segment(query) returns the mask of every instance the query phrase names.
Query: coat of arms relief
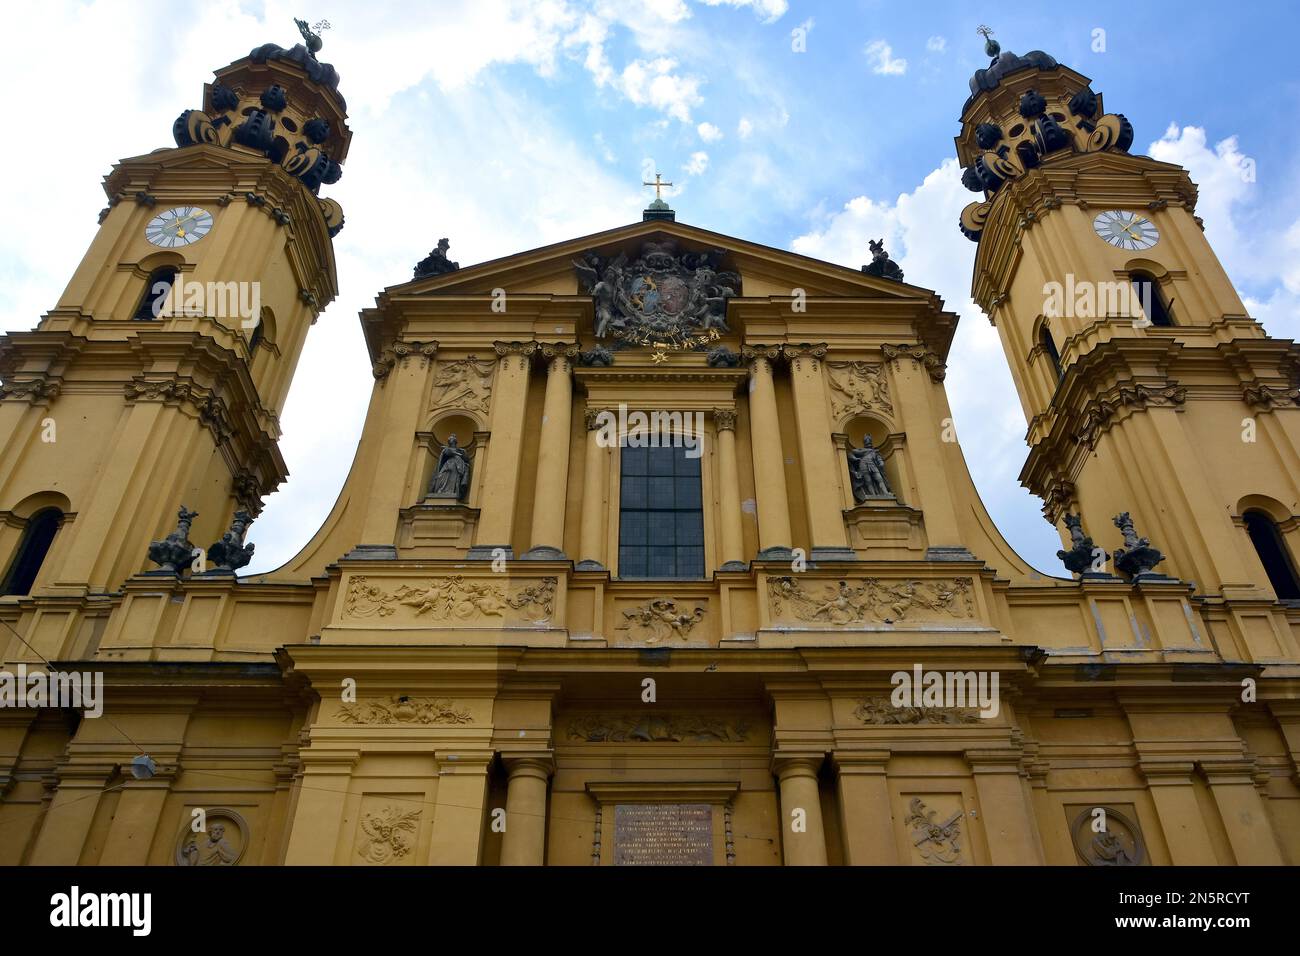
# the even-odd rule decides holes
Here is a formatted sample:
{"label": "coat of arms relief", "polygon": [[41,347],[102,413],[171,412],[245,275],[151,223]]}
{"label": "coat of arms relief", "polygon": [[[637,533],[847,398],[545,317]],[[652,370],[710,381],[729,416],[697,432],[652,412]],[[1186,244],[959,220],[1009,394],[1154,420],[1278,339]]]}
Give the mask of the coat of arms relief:
{"label": "coat of arms relief", "polygon": [[581,290],[594,298],[596,338],[655,348],[679,350],[701,348],[729,330],[726,320],[727,301],[740,293],[740,274],[721,268],[722,251],[681,252],[673,239],[646,240],[633,261],[623,252],[611,258],[590,251],[574,262]]}

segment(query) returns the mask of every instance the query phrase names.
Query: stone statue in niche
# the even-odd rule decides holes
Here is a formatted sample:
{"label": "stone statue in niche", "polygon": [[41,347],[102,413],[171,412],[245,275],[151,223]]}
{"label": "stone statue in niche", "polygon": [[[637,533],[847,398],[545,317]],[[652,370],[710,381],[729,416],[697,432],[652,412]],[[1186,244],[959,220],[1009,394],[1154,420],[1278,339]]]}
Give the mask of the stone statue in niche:
{"label": "stone statue in niche", "polygon": [[889,486],[885,473],[884,460],[874,446],[870,435],[864,437],[862,448],[849,448],[847,452],[852,490],[855,502],[862,503],[871,498],[891,498],[895,496]]}
{"label": "stone statue in niche", "polygon": [[468,454],[458,444],[457,436],[452,433],[439,456],[437,467],[429,488],[428,497],[462,500],[466,497],[469,487],[470,465]]}

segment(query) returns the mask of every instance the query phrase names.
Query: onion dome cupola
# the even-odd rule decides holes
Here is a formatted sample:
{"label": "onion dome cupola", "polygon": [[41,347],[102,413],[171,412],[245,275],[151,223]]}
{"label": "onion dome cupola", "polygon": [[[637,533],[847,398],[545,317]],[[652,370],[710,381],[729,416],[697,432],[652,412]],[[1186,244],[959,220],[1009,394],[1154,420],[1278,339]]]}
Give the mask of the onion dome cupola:
{"label": "onion dome cupola", "polygon": [[1088,78],[1062,65],[1046,52],[1034,51],[1022,56],[1002,49],[985,26],[980,28],[986,39],[985,51],[991,58],[989,66],[976,71],[970,81],[971,94],[961,112],[962,133],[956,138],[957,155],[963,168],[962,181],[967,188],[984,196],[963,209],[959,226],[965,236],[978,243],[999,191],[1031,170],[1066,155],[1108,151],[1127,152],[1133,141],[1133,127],[1122,114],[1106,114],[1100,94],[1093,91]]}
{"label": "onion dome cupola", "polygon": [[205,143],[263,155],[300,181],[317,198],[331,238],[343,227],[343,212],[336,200],[319,197],[320,187],[339,181],[351,137],[346,121],[346,103],[339,90],[339,75],[333,66],[316,59],[323,43],[317,31],[328,26],[325,22],[312,29],[305,21],[296,20],[304,41],[287,49],[271,42],[255,48],[249,55],[216,72],[214,81],[205,86],[204,108],[184,110],[173,124],[173,136],[179,147]]}

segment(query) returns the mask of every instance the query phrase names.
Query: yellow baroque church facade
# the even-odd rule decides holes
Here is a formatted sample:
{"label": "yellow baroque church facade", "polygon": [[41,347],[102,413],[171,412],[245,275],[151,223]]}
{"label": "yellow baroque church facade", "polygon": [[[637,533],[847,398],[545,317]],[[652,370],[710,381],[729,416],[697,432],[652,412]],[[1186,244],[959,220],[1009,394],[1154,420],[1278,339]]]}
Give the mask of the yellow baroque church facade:
{"label": "yellow baroque church facade", "polygon": [[[1006,544],[982,506],[956,442],[943,381],[957,318],[933,292],[908,284],[883,247],[858,271],[682,224],[661,199],[630,225],[461,269],[440,247],[360,315],[375,384],[354,464],[331,514],[298,555],[276,571],[244,577],[249,522],[285,477],[278,421],[306,335],[337,289],[332,243],[344,213],[323,191],[340,176],[350,138],[338,77],[307,30],[302,45],[266,45],[220,71],[173,129],[176,145],[120,161],[108,175],[99,231],[63,294],[35,328],[0,339],[0,662],[6,672],[100,674],[103,715],[38,705],[0,707],[0,862],[7,864],[250,865],[1238,865],[1300,863],[1300,390],[1300,351],[1251,319],[1203,234],[1186,170],[1129,152],[1134,131],[1080,76],[1043,53],[1000,52],[972,80],[956,146],[973,199],[959,226],[978,245],[972,292],[999,332],[1025,412],[1029,453],[1021,477],[1063,536],[1061,577],[1039,575]],[[1091,300],[1136,290],[1138,308]],[[213,288],[234,306],[215,314]]]}

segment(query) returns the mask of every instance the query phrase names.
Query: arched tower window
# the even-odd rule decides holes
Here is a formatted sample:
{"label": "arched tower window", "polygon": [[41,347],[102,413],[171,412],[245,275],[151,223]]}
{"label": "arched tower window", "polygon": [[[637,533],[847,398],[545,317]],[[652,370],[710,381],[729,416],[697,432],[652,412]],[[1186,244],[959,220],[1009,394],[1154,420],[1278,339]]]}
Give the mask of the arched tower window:
{"label": "arched tower window", "polygon": [[50,507],[38,511],[29,518],[18,550],[3,579],[0,594],[9,595],[24,595],[28,594],[46,557],[63,518],[63,513],[58,508]]}
{"label": "arched tower window", "polygon": [[1151,274],[1143,271],[1132,271],[1130,275],[1130,281],[1148,321],[1155,327],[1173,327],[1172,319],[1157,282]]}
{"label": "arched tower window", "polygon": [[1039,336],[1039,341],[1043,352],[1050,361],[1058,379],[1062,376],[1062,371],[1059,353],[1055,344],[1054,339],[1046,323],[1040,327]]}
{"label": "arched tower window", "polygon": [[1274,590],[1280,600],[1300,600],[1300,577],[1277,527],[1271,516],[1262,511],[1251,510],[1244,513],[1243,518],[1247,531]]}
{"label": "arched tower window", "polygon": [[155,319],[176,279],[179,270],[172,266],[166,266],[153,270],[148,278],[144,294],[132,318],[138,321],[151,321]]}

